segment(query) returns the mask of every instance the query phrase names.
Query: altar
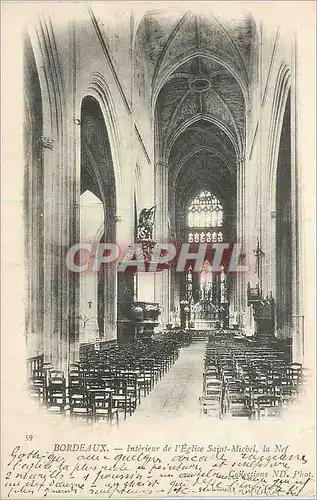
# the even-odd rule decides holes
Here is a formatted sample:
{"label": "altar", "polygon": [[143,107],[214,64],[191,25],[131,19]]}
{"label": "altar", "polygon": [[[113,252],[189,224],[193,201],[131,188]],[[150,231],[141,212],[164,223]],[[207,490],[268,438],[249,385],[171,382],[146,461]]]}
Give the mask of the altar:
{"label": "altar", "polygon": [[210,319],[212,320],[206,319],[196,319],[191,322],[191,329],[194,330],[213,331],[219,329],[221,325],[220,321],[216,319]]}

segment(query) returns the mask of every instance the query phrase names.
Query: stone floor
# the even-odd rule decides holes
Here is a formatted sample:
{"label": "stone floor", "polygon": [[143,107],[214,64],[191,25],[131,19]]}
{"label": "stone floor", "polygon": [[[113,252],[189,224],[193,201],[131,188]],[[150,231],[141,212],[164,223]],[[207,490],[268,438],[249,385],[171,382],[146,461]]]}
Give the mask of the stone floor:
{"label": "stone floor", "polygon": [[203,371],[203,362],[206,345],[206,341],[194,342],[189,346],[181,349],[179,357],[169,370],[155,386],[149,395],[143,399],[130,420],[160,418],[182,418],[188,416],[199,416],[200,412],[199,398],[202,393]]}

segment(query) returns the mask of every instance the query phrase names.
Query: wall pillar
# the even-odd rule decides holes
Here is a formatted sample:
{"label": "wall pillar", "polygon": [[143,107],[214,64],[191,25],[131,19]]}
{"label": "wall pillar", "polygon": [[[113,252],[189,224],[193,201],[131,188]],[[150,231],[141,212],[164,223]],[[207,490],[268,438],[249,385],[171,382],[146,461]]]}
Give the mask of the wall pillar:
{"label": "wall pillar", "polygon": [[26,330],[27,340],[27,357],[41,355],[43,352],[43,316],[44,312],[43,301],[44,296],[43,291],[44,282],[43,249],[42,241],[43,237],[43,180],[42,157],[42,102],[41,91],[34,56],[28,39],[25,43],[25,54],[24,58],[25,76],[24,88],[25,92],[25,115],[24,148],[25,168],[24,172],[25,224],[25,250],[28,269],[27,276]]}
{"label": "wall pillar", "polygon": [[[244,236],[245,218],[245,158],[238,158],[237,163],[237,243],[241,243],[241,251],[244,251],[245,235]],[[246,312],[247,302],[246,298],[247,290],[247,281],[245,272],[241,272],[236,274],[235,283],[235,293],[233,294],[234,306],[235,311],[241,316],[243,312]]]}
{"label": "wall pillar", "polygon": [[[73,117],[74,88],[71,82],[62,80],[62,73],[60,63],[52,33],[52,25],[49,17],[45,14],[40,19],[37,25],[30,28],[29,32],[37,66],[41,88],[43,108],[43,133],[41,141],[42,151],[43,179],[43,238],[44,284],[43,288],[44,306],[43,331],[43,351],[46,361],[56,368],[66,370],[69,361],[70,333],[70,318],[71,296],[69,292],[69,275],[65,262],[65,258],[70,242],[70,236],[74,234],[70,230],[70,223],[74,199],[73,194],[73,178],[69,171],[75,166],[74,157],[70,152],[75,145],[70,124]],[[72,66],[72,58],[68,57]],[[67,100],[66,92],[70,93]]]}
{"label": "wall pillar", "polygon": [[[156,210],[155,238],[158,243],[166,243],[169,237],[168,222],[168,218],[169,214],[168,209],[168,164],[164,162],[155,162],[155,202],[157,207]],[[169,270],[166,270],[154,274],[155,297],[155,301],[160,304],[162,312],[160,319],[162,323],[168,323],[170,319],[170,283]]]}
{"label": "wall pillar", "polygon": [[293,334],[292,345],[292,357],[293,361],[303,363],[304,359],[304,323],[303,300],[303,294],[301,276],[301,261],[300,259],[302,247],[302,234],[300,222],[301,218],[300,205],[300,191],[301,185],[300,181],[298,155],[298,101],[297,60],[297,50],[296,39],[294,35],[292,42],[292,60],[291,83],[291,182],[291,230],[292,252],[292,330]]}
{"label": "wall pillar", "polygon": [[58,297],[59,288],[58,284],[59,280],[58,271],[59,264],[58,259],[60,249],[58,243],[58,230],[59,222],[56,211],[59,204],[59,193],[58,191],[60,179],[56,176],[55,167],[58,162],[57,155],[55,150],[56,146],[53,139],[43,135],[42,144],[43,151],[44,187],[44,267],[45,271],[44,294],[44,349],[45,361],[52,364],[55,368],[59,368],[61,363],[60,348],[60,332],[59,323],[60,307]]}

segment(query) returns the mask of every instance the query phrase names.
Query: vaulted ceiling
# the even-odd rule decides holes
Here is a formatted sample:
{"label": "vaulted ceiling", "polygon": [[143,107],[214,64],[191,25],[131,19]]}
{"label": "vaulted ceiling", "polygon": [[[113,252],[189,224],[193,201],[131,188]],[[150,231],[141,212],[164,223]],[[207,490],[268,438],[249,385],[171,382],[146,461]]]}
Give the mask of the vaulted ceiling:
{"label": "vaulted ceiling", "polygon": [[205,188],[208,185],[213,186],[213,193],[223,200],[233,196],[236,177],[236,171],[235,164],[233,160],[235,153],[232,145],[230,141],[226,136],[216,125],[200,120],[186,129],[178,138],[174,143],[169,158],[169,178],[170,184],[178,187],[178,194],[181,198],[186,192],[186,197],[191,196],[190,193],[194,190]]}
{"label": "vaulted ceiling", "polygon": [[236,76],[242,85],[247,85],[250,72],[250,46],[254,28],[254,22],[249,15],[237,20],[221,20],[208,13],[195,14],[189,11],[184,13],[183,9],[165,9],[160,11],[149,12],[143,17],[136,34],[136,50],[141,44],[145,56],[149,74],[156,92],[159,91],[159,87],[165,79],[166,75],[192,57],[200,53],[230,69]]}
{"label": "vaulted ceiling", "polygon": [[147,13],[139,26],[136,38],[136,49],[142,47],[142,56],[145,61],[145,80],[151,81],[152,95],[152,103],[155,107],[156,131],[156,155],[169,163],[169,181],[183,191],[204,179],[213,183],[216,191],[226,196],[234,190],[236,175],[236,158],[243,156],[245,145],[245,118],[248,105],[248,91],[251,72],[251,47],[256,25],[248,14],[236,20],[221,20],[208,13],[181,12],[175,9]]}
{"label": "vaulted ceiling", "polygon": [[245,119],[244,108],[245,110],[244,99],[240,86],[231,73],[218,63],[213,62],[199,55],[179,67],[169,78],[160,92],[157,103],[157,117],[164,149],[169,150],[174,139],[182,130],[184,124],[191,122],[195,117],[199,119],[203,116],[213,123],[218,123],[237,146],[241,142],[244,135]]}

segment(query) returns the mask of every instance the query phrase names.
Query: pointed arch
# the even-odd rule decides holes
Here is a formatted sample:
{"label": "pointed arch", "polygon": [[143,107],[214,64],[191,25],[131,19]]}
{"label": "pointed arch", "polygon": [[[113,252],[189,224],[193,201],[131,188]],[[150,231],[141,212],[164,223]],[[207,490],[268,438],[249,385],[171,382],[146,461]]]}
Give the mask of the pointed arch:
{"label": "pointed arch", "polygon": [[[114,114],[107,115],[107,110],[112,113],[111,106],[106,109],[105,101],[101,99],[101,89],[94,91],[91,87],[81,102],[81,170],[83,197],[87,192],[86,188],[93,193],[88,196],[91,203],[99,206],[97,213],[99,218],[91,229],[89,236],[90,243],[94,244],[94,251],[100,242],[116,242],[117,182],[120,182],[120,169],[118,165],[118,151],[116,147],[116,131],[114,126],[107,127],[107,123],[111,123],[114,118]],[[86,341],[98,337],[108,339],[116,337],[117,295],[117,279],[115,265],[101,265],[99,270],[81,277],[81,293],[80,316],[86,318],[90,318],[90,323],[81,326],[81,339]],[[86,309],[90,302],[90,310]]]}
{"label": "pointed arch", "polygon": [[173,175],[172,181],[174,185],[178,176],[183,166],[184,165],[192,158],[198,154],[202,152],[207,152],[209,153],[213,156],[215,156],[221,160],[227,168],[229,173],[233,178],[234,174],[233,170],[231,167],[227,159],[224,155],[220,153],[216,150],[206,145],[203,145],[192,149],[188,154],[184,156],[182,160],[177,166]]}
{"label": "pointed arch", "polygon": [[214,117],[208,114],[203,113],[199,113],[191,117],[180,125],[176,130],[169,140],[166,146],[165,153],[164,161],[168,162],[168,159],[173,145],[179,136],[189,127],[195,123],[202,120],[214,124],[220,128],[227,136],[231,143],[236,153],[237,157],[242,157],[242,145],[238,143],[235,137],[225,122]]}
{"label": "pointed arch", "polygon": [[97,71],[91,74],[87,89],[82,99],[88,96],[93,97],[99,104],[105,123],[109,139],[114,173],[117,204],[121,206],[123,195],[122,196],[123,173],[123,157],[121,148],[122,140],[121,134],[119,129],[118,120],[114,104],[109,87],[103,75]]}
{"label": "pointed arch", "polygon": [[153,86],[151,103],[152,101],[152,110],[154,111],[159,94],[164,85],[173,73],[177,72],[178,68],[199,56],[206,59],[223,67],[234,77],[238,84],[242,93],[244,99],[245,109],[248,109],[249,97],[249,92],[246,83],[237,70],[227,61],[206,49],[194,49],[186,53],[188,54],[172,65],[168,67],[160,78],[157,77],[156,81]]}
{"label": "pointed arch", "polygon": [[270,122],[269,143],[268,171],[269,175],[269,187],[268,191],[270,196],[270,206],[274,205],[274,201],[276,196],[276,180],[277,162],[279,147],[281,133],[285,109],[288,96],[290,91],[291,83],[291,76],[290,69],[286,63],[283,63],[280,68],[277,79],[273,100],[273,109]]}

